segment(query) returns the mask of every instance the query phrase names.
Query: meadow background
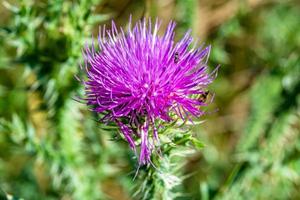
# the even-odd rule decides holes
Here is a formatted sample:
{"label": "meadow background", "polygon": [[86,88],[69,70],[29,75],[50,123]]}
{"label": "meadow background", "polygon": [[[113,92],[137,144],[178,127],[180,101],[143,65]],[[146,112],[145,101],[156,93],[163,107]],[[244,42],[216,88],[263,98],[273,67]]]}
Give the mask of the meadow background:
{"label": "meadow background", "polygon": [[[13,195],[15,199],[22,198],[28,200],[42,199],[85,200],[110,199],[115,200],[144,199],[193,199],[197,200],[220,199],[236,200],[243,199],[300,199],[300,2],[296,0],[111,0],[16,0],[0,2],[0,9],[0,177],[1,199],[6,199],[7,194]],[[209,89],[215,94],[215,99],[208,110],[209,114],[200,118],[205,122],[193,127],[193,134],[206,145],[201,150],[197,150],[177,162],[182,179],[176,187],[171,187],[163,181],[148,182],[147,187],[152,188],[147,195],[141,193],[133,196],[142,180],[132,180],[135,171],[136,163],[126,142],[113,140],[118,131],[96,122],[97,117],[88,110],[86,106],[73,100],[75,94],[83,94],[83,87],[74,78],[74,74],[79,74],[79,63],[82,63],[81,50],[85,42],[90,40],[92,34],[97,35],[99,25],[109,23],[113,18],[119,26],[127,26],[130,13],[134,22],[146,15],[163,19],[163,28],[171,20],[177,21],[176,36],[178,40],[191,27],[193,35],[201,42],[213,45],[209,61],[211,71],[220,63],[219,75]],[[170,195],[181,194],[176,198]],[[167,166],[172,170],[173,166]]]}

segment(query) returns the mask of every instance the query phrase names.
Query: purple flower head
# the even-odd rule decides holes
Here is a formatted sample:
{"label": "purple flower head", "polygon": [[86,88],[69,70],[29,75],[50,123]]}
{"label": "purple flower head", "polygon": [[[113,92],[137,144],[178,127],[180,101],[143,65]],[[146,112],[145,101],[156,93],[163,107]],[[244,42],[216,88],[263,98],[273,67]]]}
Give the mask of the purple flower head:
{"label": "purple flower head", "polygon": [[135,151],[138,145],[140,147],[139,160],[140,165],[150,162],[150,157],[152,152],[159,143],[159,137],[157,129],[159,122],[170,122],[178,118],[185,120],[190,118],[191,116],[198,117],[204,114],[200,107],[206,106],[206,102],[198,98],[206,92],[206,88],[212,81],[214,77],[208,73],[206,62],[210,51],[210,46],[203,48],[197,48],[188,31],[178,43],[174,42],[175,28],[175,22],[170,22],[165,32],[161,37],[158,33],[161,22],[157,19],[154,25],[150,21],[144,20],[138,21],[132,29],[130,20],[129,26],[126,32],[121,28],[118,29],[113,21],[110,29],[106,31],[105,26],[100,31],[98,38],[98,43],[99,49],[97,52],[94,45],[90,48],[87,46],[84,51],[84,58],[86,67],[87,79],[84,83],[85,87],[87,104],[92,106],[94,112],[101,113],[103,122],[113,122],[118,125],[123,136],[128,142],[131,148]]}

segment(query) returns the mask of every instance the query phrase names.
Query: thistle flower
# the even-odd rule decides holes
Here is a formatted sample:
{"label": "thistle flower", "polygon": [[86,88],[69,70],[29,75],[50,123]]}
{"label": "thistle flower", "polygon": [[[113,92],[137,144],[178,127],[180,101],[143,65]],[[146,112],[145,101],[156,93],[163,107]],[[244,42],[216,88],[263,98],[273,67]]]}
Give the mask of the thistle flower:
{"label": "thistle flower", "polygon": [[185,120],[191,120],[191,116],[198,117],[205,114],[201,107],[206,106],[206,102],[198,98],[206,92],[206,88],[213,80],[212,74],[207,73],[207,60],[210,50],[210,46],[203,48],[196,48],[196,43],[194,43],[189,30],[179,42],[174,43],[175,27],[175,22],[170,22],[164,34],[159,37],[158,32],[161,23],[157,18],[153,27],[150,19],[138,21],[132,29],[130,18],[129,26],[126,32],[121,28],[117,28],[113,21],[110,29],[108,30],[104,27],[100,27],[98,41],[99,50],[96,52],[94,43],[90,49],[87,45],[83,54],[85,62],[85,69],[87,76],[87,80],[83,81],[85,87],[86,95],[85,102],[96,112],[102,115],[102,121],[107,122],[115,122],[119,127],[121,133],[135,152],[138,145],[140,146],[139,161],[140,165],[146,164],[150,162],[151,154],[159,144],[158,125],[161,122],[170,122],[178,118]]}

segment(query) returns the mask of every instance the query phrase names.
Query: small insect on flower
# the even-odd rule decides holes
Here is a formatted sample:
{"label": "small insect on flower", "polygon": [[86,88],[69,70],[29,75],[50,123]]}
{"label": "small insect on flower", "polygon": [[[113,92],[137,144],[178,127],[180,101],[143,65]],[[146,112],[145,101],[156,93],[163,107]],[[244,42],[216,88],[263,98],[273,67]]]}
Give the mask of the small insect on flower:
{"label": "small insect on flower", "polygon": [[204,103],[206,103],[207,99],[208,96],[210,92],[209,92],[207,89],[204,93],[200,94],[199,99],[198,97],[199,102]]}
{"label": "small insect on flower", "polygon": [[[85,87],[85,102],[92,110],[100,115],[103,122],[114,122],[119,128],[122,138],[126,140],[132,150],[139,153],[139,166],[151,162],[151,154],[159,151],[159,139],[161,124],[171,123],[179,118],[183,120],[190,119],[191,116],[199,117],[205,113],[202,109],[207,96],[206,87],[214,80],[216,71],[208,73],[207,59],[210,51],[210,46],[203,48],[192,44],[193,39],[188,31],[179,42],[174,42],[175,32],[175,22],[170,22],[162,36],[158,34],[161,23],[158,19],[153,25],[151,19],[138,21],[133,28],[130,18],[128,29],[117,28],[114,21],[108,31],[105,27],[101,27],[98,38],[98,47],[86,45],[83,52],[85,66],[86,80],[82,80]],[[201,95],[201,102],[196,98]],[[180,62],[180,65],[173,65]]]}
{"label": "small insect on flower", "polygon": [[175,52],[174,57],[174,63],[177,64],[179,60],[179,53],[177,52]]}

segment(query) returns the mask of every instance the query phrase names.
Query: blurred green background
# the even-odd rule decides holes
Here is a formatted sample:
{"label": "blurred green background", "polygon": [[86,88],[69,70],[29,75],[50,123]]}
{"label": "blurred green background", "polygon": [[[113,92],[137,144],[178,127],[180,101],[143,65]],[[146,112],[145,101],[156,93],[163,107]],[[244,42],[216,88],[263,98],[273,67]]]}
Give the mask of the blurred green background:
{"label": "blurred green background", "polygon": [[[125,142],[111,140],[118,132],[95,121],[96,117],[85,106],[71,99],[77,94],[83,94],[83,88],[74,78],[74,74],[79,73],[79,63],[82,63],[81,50],[85,42],[91,40],[91,34],[97,35],[99,25],[109,23],[113,18],[119,26],[126,26],[131,13],[134,21],[146,16],[163,18],[163,28],[171,20],[177,21],[176,36],[178,40],[190,27],[194,36],[199,39],[200,43],[211,44],[212,49],[209,63],[212,71],[219,63],[221,66],[216,79],[209,89],[215,93],[215,99],[208,110],[209,114],[201,118],[205,122],[192,128],[195,135],[207,145],[201,150],[196,151],[185,158],[181,168],[182,182],[168,194],[177,193],[182,195],[168,199],[228,199],[300,199],[300,2],[296,0],[111,0],[54,0],[44,1],[16,0],[14,1],[1,1],[0,8],[1,15],[0,24],[0,175],[1,199],[6,199],[6,194],[29,200],[42,199],[82,200],[111,199],[123,200],[136,199],[167,199],[159,195],[160,190],[156,190],[156,194],[132,196],[140,180],[132,180],[135,170],[136,160],[132,159],[132,153]],[[160,182],[151,183],[155,189]],[[168,190],[167,185],[163,185],[164,190]]]}

